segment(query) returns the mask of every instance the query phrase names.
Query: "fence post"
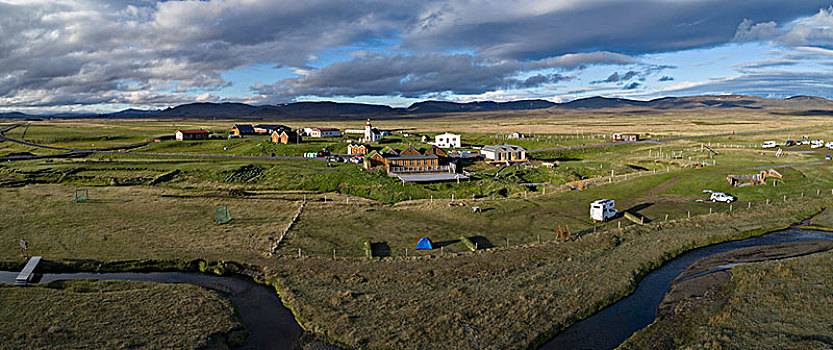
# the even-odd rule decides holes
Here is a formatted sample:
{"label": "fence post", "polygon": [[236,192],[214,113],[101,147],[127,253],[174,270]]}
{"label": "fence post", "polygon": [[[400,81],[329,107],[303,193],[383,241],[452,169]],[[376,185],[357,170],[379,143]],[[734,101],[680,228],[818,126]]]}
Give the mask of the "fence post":
{"label": "fence post", "polygon": [[733,206],[731,203],[730,206],[729,211],[731,212],[733,210]]}
{"label": "fence post", "polygon": [[405,248],[404,250],[403,248],[405,255],[406,259],[408,256],[407,248]]}
{"label": "fence post", "polygon": [[300,248],[298,248],[298,257],[301,258],[302,256],[302,249]]}
{"label": "fence post", "polygon": [[786,201],[786,195],[784,195],[783,200],[785,203]]}
{"label": "fence post", "polygon": [[334,248],[333,253],[333,259],[336,259],[336,251]]}
{"label": "fence post", "polygon": [[509,239],[507,236],[506,241],[506,246],[508,249],[509,245]]}
{"label": "fence post", "polygon": [[690,212],[689,210],[687,213],[687,217],[690,218],[691,217]]}
{"label": "fence post", "polygon": [[617,222],[618,226],[618,229],[621,229],[621,221]]}
{"label": "fence post", "polygon": [[444,246],[441,246],[441,256],[444,256]]}
{"label": "fence post", "polygon": [[751,209],[751,202],[748,202],[748,209]]}
{"label": "fence post", "polygon": [[712,209],[710,206],[709,210],[709,214],[712,214]]}
{"label": "fence post", "polygon": [[769,205],[770,199],[767,199],[766,202],[767,205]]}
{"label": "fence post", "polygon": [[538,234],[537,237],[537,243],[541,244],[540,243],[540,234]]}
{"label": "fence post", "polygon": [[668,221],[668,214],[665,214],[665,221]]}

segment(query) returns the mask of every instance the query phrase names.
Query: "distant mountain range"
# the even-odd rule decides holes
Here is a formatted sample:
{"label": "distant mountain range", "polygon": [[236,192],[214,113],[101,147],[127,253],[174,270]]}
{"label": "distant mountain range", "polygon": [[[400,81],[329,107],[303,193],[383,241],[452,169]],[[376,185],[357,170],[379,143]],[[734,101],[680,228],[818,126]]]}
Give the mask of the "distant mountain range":
{"label": "distant mountain range", "polygon": [[786,110],[798,113],[833,116],[833,101],[821,97],[799,96],[782,99],[768,99],[759,97],[738,95],[669,97],[645,101],[616,98],[595,97],[579,99],[564,103],[558,103],[542,100],[524,100],[505,102],[486,101],[462,103],[439,101],[427,101],[415,103],[405,108],[398,108],[382,105],[351,103],[321,102],[302,102],[274,105],[251,105],[240,103],[190,103],[162,110],[146,110],[130,109],[108,114],[78,114],[30,115],[18,112],[0,113],[0,118],[28,119],[47,118],[169,118],[173,119],[192,118],[246,119],[257,120],[280,119],[334,119],[353,120],[371,117],[378,119],[389,119],[422,114],[441,114],[483,112],[499,112],[548,109],[552,112],[571,110],[584,110],[644,112],[655,110],[685,110],[700,109],[709,110],[729,108],[751,110],[766,110],[777,114]]}

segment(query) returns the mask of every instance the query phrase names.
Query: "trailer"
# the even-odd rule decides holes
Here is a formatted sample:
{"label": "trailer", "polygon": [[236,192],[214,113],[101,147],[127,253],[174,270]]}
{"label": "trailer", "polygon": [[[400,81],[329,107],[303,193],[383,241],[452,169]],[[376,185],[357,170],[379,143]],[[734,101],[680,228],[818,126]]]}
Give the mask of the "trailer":
{"label": "trailer", "polygon": [[608,220],[614,217],[618,214],[618,210],[615,207],[615,201],[610,199],[603,199],[592,202],[590,208],[590,214],[591,218],[595,221],[599,221],[603,222]]}

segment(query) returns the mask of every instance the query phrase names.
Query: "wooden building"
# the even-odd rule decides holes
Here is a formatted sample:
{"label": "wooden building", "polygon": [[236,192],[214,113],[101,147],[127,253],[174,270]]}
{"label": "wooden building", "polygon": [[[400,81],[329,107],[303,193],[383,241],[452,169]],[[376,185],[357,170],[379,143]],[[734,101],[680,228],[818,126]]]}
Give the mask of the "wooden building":
{"label": "wooden building", "polygon": [[258,124],[253,127],[254,132],[260,134],[267,133],[271,134],[273,130],[279,132],[285,130],[291,130],[293,129],[285,125],[273,124]]}
{"label": "wooden building", "polygon": [[250,135],[255,134],[255,130],[252,125],[248,124],[237,124],[232,126],[231,130],[232,134],[239,136],[244,135]]}
{"label": "wooden building", "polygon": [[271,141],[274,143],[280,143],[284,144],[295,143],[301,143],[302,139],[299,133],[295,131],[289,130],[282,130],[279,132],[273,130],[271,134]]}
{"label": "wooden building", "polygon": [[526,162],[526,150],[520,146],[504,144],[505,145],[494,145],[484,146],[479,152],[484,155],[486,159],[492,162],[510,163],[517,162]]}
{"label": "wooden building", "polygon": [[356,155],[360,154],[363,155],[367,155],[370,150],[368,146],[360,144],[349,144],[347,147],[347,154],[350,155]]}

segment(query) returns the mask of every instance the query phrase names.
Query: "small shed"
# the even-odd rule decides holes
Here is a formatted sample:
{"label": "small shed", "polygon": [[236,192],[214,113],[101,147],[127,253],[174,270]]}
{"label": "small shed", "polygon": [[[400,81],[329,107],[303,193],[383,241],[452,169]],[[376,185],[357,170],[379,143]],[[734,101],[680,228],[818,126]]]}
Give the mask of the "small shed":
{"label": "small shed", "polygon": [[422,237],[418,242],[416,246],[417,251],[418,250],[431,250],[433,249],[433,245],[429,237]]}

